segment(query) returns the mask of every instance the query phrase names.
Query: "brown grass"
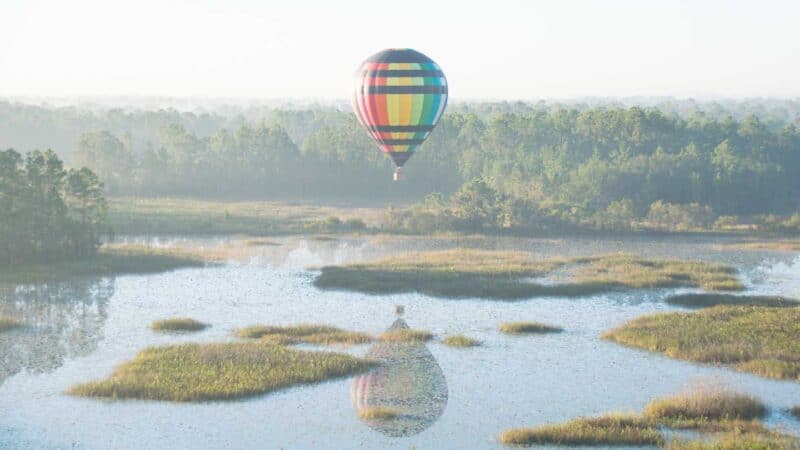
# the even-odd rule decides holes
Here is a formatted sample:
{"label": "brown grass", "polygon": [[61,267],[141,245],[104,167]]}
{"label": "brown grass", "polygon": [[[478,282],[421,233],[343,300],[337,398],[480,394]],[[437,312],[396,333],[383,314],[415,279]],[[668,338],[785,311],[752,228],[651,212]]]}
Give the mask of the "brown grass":
{"label": "brown grass", "polygon": [[499,328],[501,332],[509,334],[534,334],[557,333],[564,331],[559,327],[533,322],[509,322],[500,324]]}
{"label": "brown grass", "polygon": [[319,345],[342,344],[350,345],[367,343],[373,340],[371,336],[363,333],[343,330],[329,325],[313,324],[301,324],[289,326],[270,326],[256,325],[236,330],[235,334],[239,337],[253,339],[260,339],[282,345],[290,345],[300,343],[318,344]]}
{"label": "brown grass", "polygon": [[190,318],[172,318],[155,321],[151,324],[150,328],[155,331],[200,331],[208,327],[208,325]]}
{"label": "brown grass", "polygon": [[457,347],[462,348],[480,346],[481,342],[477,340],[464,335],[449,335],[443,338],[442,342],[446,345],[453,347]]}
{"label": "brown grass", "polygon": [[429,340],[433,337],[432,333],[426,330],[406,329],[399,329],[397,330],[387,331],[379,336],[378,339],[383,342],[424,342]]}

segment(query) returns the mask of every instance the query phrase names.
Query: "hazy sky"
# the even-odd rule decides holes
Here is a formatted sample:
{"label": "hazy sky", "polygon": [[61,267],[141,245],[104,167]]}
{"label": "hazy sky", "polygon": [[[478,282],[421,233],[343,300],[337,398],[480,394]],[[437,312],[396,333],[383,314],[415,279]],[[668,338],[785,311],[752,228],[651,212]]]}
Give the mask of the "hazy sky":
{"label": "hazy sky", "polygon": [[413,47],[438,61],[449,79],[451,98],[520,99],[591,96],[800,96],[800,1],[670,0],[510,0],[472,1],[396,0],[392,1],[322,0],[133,1],[95,0],[0,0],[0,96],[118,96],[123,95],[158,96],[347,98],[353,71],[364,58],[385,47]]}

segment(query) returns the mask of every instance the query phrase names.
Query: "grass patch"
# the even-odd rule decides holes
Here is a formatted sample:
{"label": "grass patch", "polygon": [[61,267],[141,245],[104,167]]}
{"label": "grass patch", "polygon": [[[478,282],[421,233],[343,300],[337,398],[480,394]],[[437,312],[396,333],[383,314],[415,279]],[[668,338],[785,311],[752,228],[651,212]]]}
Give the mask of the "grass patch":
{"label": "grass patch", "polygon": [[[664,446],[668,448],[695,449],[772,449],[797,448],[800,443],[796,438],[771,431],[758,420],[766,414],[766,407],[757,399],[727,390],[697,390],[689,393],[652,400],[641,414],[631,415],[610,414],[591,418],[578,418],[562,424],[551,424],[538,427],[513,429],[503,432],[499,437],[500,442],[511,445],[532,445],[539,444],[585,446]],[[663,433],[663,429],[676,430],[693,430],[707,435],[699,439],[675,439],[667,443]]]}
{"label": "grass patch", "polygon": [[758,400],[749,396],[725,390],[699,390],[694,392],[656,399],[650,402],[644,409],[644,416],[666,425],[672,425],[683,422],[683,426],[673,428],[699,428],[695,426],[686,426],[687,421],[698,420],[712,421],[733,420],[750,420],[762,418],[767,412],[767,408]]}
{"label": "grass patch", "polygon": [[780,307],[789,307],[800,306],[800,304],[797,300],[778,296],[755,296],[737,295],[717,293],[698,293],[690,294],[674,295],[666,298],[666,303],[674,305],[695,308],[703,308],[721,305],[742,305],[757,306]]}
{"label": "grass patch", "polygon": [[156,198],[114,197],[109,199],[108,223],[117,234],[181,234],[204,234],[229,235],[238,234],[256,236],[308,233],[338,233],[355,231],[355,227],[349,225],[359,218],[367,227],[379,224],[386,211],[382,208],[338,207],[263,201],[217,201],[182,198]]}
{"label": "grass patch", "polygon": [[239,342],[237,343],[187,344],[164,347],[154,347],[143,350],[133,360],[118,367],[110,377],[104,380],[74,386],[68,391],[71,395],[120,399],[136,399],[182,401],[227,400],[258,395],[295,385],[320,382],[327,379],[345,376],[363,371],[373,366],[371,361],[338,353],[304,351],[261,342]]}
{"label": "grass patch", "polygon": [[790,408],[790,413],[795,417],[799,419],[800,419],[800,406],[797,406],[791,409]]}
{"label": "grass patch", "polygon": [[408,329],[398,329],[385,332],[378,337],[379,341],[386,342],[425,342],[431,340],[433,336],[432,333],[426,330]]}
{"label": "grass patch", "polygon": [[763,250],[789,252],[793,252],[800,251],[800,240],[784,239],[776,239],[772,240],[750,241],[721,244],[715,245],[715,248],[725,250]]}
{"label": "grass patch", "polygon": [[377,421],[384,420],[390,420],[396,418],[401,412],[396,408],[384,406],[370,406],[360,409],[358,412],[359,417],[364,420],[373,420]]}
{"label": "grass patch", "polygon": [[281,244],[277,242],[269,240],[263,239],[249,239],[244,242],[244,246],[253,247],[276,246],[280,246]]}
{"label": "grass patch", "polygon": [[793,450],[800,448],[800,444],[795,437],[775,432],[760,433],[748,432],[729,432],[712,438],[707,440],[692,440],[676,439],[669,443],[668,449],[672,450]]}
{"label": "grass patch", "polygon": [[171,318],[169,319],[164,319],[153,322],[150,327],[153,331],[201,331],[208,327],[208,325],[190,318]]}
{"label": "grass patch", "polygon": [[800,308],[774,308],[750,306],[716,306],[689,313],[680,312],[655,314],[638,318],[604,334],[604,338],[624,345],[662,353],[671,357],[698,362],[725,365],[744,371],[770,378],[800,380]]}
{"label": "grass patch", "polygon": [[[522,252],[456,249],[436,252],[417,252],[381,259],[373,262],[323,267],[314,282],[320,289],[343,290],[374,294],[390,294],[418,292],[437,297],[454,298],[484,298],[512,300],[541,296],[582,296],[622,289],[676,287],[697,287],[709,290],[742,290],[743,286],[737,277],[735,269],[727,266],[697,261],[651,260],[632,255],[618,254],[584,257],[537,259],[531,254]],[[568,272],[569,280],[559,284],[539,284],[528,279],[550,275],[559,269]]]}
{"label": "grass patch", "polygon": [[370,335],[363,333],[343,330],[329,325],[304,324],[289,326],[267,326],[257,325],[239,329],[234,333],[239,337],[253,339],[260,339],[282,345],[289,345],[303,343],[323,345],[338,344],[361,344],[370,342],[374,339]]}
{"label": "grass patch", "polygon": [[0,315],[0,332],[11,330],[22,326],[22,322],[14,318],[6,316]]}
{"label": "grass patch", "polygon": [[19,284],[32,284],[53,281],[57,281],[82,276],[91,276],[157,273],[187,267],[203,267],[204,259],[198,256],[184,253],[176,253],[164,248],[153,248],[141,246],[112,246],[101,248],[98,253],[92,256],[79,259],[29,264],[12,267],[5,267],[0,270],[0,283]]}
{"label": "grass patch", "polygon": [[461,348],[470,347],[480,346],[481,342],[475,339],[471,338],[467,336],[458,334],[459,335],[449,335],[443,338],[442,342],[446,345],[453,347],[457,347]]}
{"label": "grass patch", "polygon": [[511,429],[500,434],[499,441],[504,444],[529,446],[537,444],[544,444],[574,446],[599,446],[603,445],[620,446],[643,446],[647,445],[660,446],[664,444],[664,439],[660,432],[648,422],[637,417],[625,415],[606,415],[601,417],[591,418],[578,418],[562,424],[551,424],[538,427]]}
{"label": "grass patch", "polygon": [[563,332],[562,328],[534,322],[509,322],[503,323],[499,326],[500,331],[507,334],[535,334],[556,333]]}

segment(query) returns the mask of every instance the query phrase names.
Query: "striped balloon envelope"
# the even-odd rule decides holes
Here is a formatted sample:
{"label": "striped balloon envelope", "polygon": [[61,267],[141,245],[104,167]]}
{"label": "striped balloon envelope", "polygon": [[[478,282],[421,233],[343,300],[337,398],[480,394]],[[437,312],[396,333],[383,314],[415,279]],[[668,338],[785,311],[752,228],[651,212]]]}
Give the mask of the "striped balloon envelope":
{"label": "striped balloon envelope", "polygon": [[429,135],[439,120],[445,109],[448,95],[447,81],[441,69],[433,60],[421,53],[411,49],[388,49],[373,55],[363,62],[356,74],[356,85],[353,97],[353,108],[358,119],[382,150],[390,156],[396,166],[395,179],[399,177],[400,169]]}

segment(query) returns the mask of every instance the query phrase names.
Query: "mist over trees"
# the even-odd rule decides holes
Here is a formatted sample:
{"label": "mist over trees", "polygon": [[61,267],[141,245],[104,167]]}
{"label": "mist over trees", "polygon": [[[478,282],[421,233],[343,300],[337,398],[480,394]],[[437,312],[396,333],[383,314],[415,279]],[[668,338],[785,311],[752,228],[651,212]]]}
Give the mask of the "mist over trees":
{"label": "mist over trees", "polygon": [[107,110],[88,112],[73,108],[52,109],[0,102],[4,129],[0,137],[0,146],[8,146],[6,136],[34,128],[60,136],[73,132],[75,139],[63,149],[71,166],[87,166],[97,173],[110,195],[185,196],[242,199],[325,199],[404,203],[416,202],[442,225],[461,224],[462,228],[505,227],[520,223],[569,221],[611,228],[634,219],[662,223],[687,221],[702,226],[726,215],[791,214],[800,210],[800,101],[751,101],[735,102],[660,101],[648,108],[603,104],[481,103],[454,105],[407,167],[407,182],[391,183],[392,164],[380,153],[349,111],[326,106],[312,109],[245,108],[198,114],[173,110],[143,111]]}

